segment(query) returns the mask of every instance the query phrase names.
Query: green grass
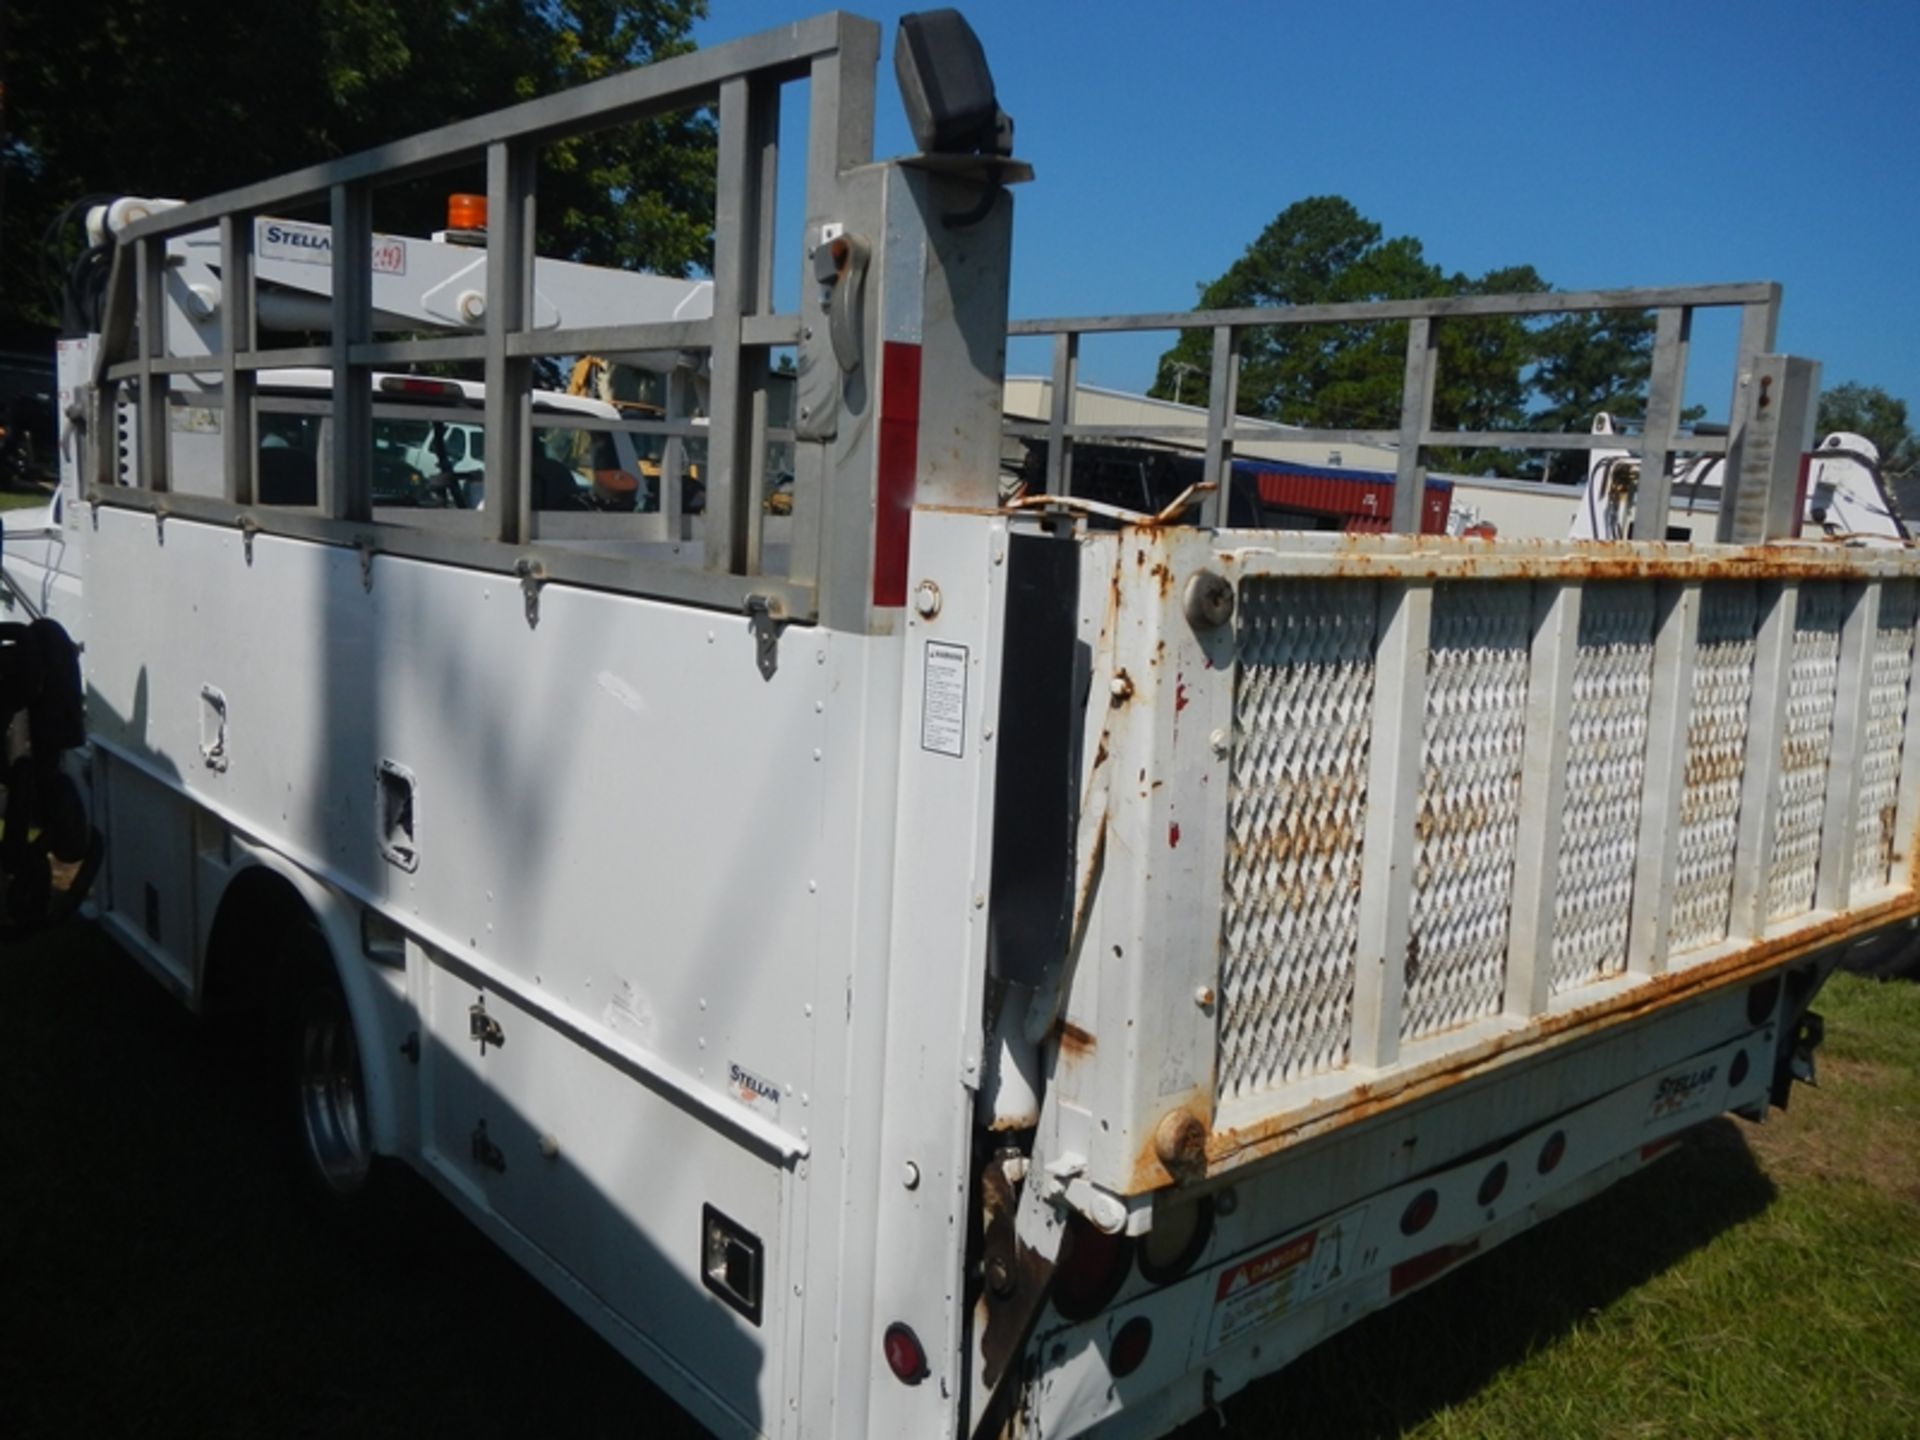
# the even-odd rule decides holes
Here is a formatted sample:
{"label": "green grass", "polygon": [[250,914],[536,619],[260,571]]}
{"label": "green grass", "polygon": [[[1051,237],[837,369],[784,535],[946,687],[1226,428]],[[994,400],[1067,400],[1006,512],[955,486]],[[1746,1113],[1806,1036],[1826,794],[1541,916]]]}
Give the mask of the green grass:
{"label": "green grass", "polygon": [[1815,1006],[1828,1019],[1820,1089],[1797,1089],[1791,1109],[1757,1128],[1728,1119],[1707,1126],[1670,1158],[1337,1339],[1227,1407],[1234,1434],[1297,1436],[1399,1435],[1429,1440],[1556,1436],[1912,1436],[1920,1433],[1920,1033],[1920,986],[1837,975]]}
{"label": "green grass", "polygon": [[47,504],[51,497],[51,492],[37,489],[16,490],[0,488],[0,513],[21,509],[38,507]]}

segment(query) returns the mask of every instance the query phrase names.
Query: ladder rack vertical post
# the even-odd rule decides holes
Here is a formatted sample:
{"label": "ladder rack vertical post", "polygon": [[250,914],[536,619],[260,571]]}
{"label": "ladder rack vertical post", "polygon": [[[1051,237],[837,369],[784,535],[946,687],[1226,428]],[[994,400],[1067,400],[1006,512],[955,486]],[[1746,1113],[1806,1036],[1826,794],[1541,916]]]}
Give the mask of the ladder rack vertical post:
{"label": "ladder rack vertical post", "polygon": [[1045,488],[1048,495],[1062,496],[1072,494],[1073,441],[1067,430],[1073,421],[1079,362],[1079,333],[1061,330],[1054,338],[1050,389]]}
{"label": "ladder rack vertical post", "polygon": [[528,330],[534,244],[536,151],[524,140],[492,143],[487,150],[488,213],[486,323],[484,356],[488,507],[493,513],[496,539],[509,544],[523,544],[532,538],[533,512],[530,409],[531,361],[508,355],[508,339]]}
{"label": "ladder rack vertical post", "polygon": [[[813,58],[808,71],[806,190],[800,208],[805,229],[798,248],[800,344],[795,399],[794,485],[789,579],[814,588],[817,612],[828,623],[865,628],[870,598],[872,504],[869,496],[834,484],[857,460],[863,437],[841,423],[843,407],[853,393],[831,348],[829,315],[812,264],[824,224],[847,221],[850,189],[843,176],[872,159],[874,87],[880,32],[871,22],[843,15],[836,17],[836,50]],[[871,395],[874,376],[864,378]]]}
{"label": "ladder rack vertical post", "polygon": [[1421,534],[1425,506],[1426,468],[1424,461],[1424,439],[1431,417],[1436,370],[1435,337],[1431,318],[1417,315],[1409,323],[1400,430],[1400,442],[1393,502],[1392,529],[1395,533]]}
{"label": "ladder rack vertical post", "polygon": [[[748,139],[752,176],[757,178],[757,190],[752,196],[754,271],[750,295],[750,314],[763,315],[774,313],[774,254],[780,126],[780,85],[761,75],[751,80],[749,93],[752,127]],[[742,368],[750,387],[747,432],[749,438],[748,491],[745,568],[747,574],[763,574],[768,482],[771,366],[767,348],[758,346],[744,352]]]}
{"label": "ladder rack vertical post", "polygon": [[1734,386],[1728,410],[1729,442],[1736,435],[1747,415],[1751,391],[1760,357],[1773,351],[1776,346],[1781,286],[1770,285],[1768,299],[1742,305],[1734,368]]}
{"label": "ladder rack vertical post", "polygon": [[221,379],[224,414],[223,441],[224,498],[241,505],[253,504],[257,491],[254,399],[256,372],[239,364],[239,358],[256,349],[256,321],[254,305],[254,228],[251,216],[228,214],[220,219],[222,332]]}
{"label": "ladder rack vertical post", "polygon": [[749,530],[757,519],[751,476],[753,395],[764,390],[764,354],[757,365],[741,345],[742,319],[754,310],[760,290],[763,180],[760,172],[764,123],[757,112],[767,101],[746,76],[732,76],[720,84],[712,333],[709,442],[706,472],[705,564],[709,570],[731,574],[748,573]]}
{"label": "ladder rack vertical post", "polygon": [[169,376],[154,367],[168,352],[165,283],[166,239],[147,237],[136,242],[137,330],[139,371],[137,383],[138,412],[137,459],[139,484],[149,491],[164,492],[170,489],[170,431],[167,407]]}
{"label": "ladder rack vertical post", "polygon": [[1230,523],[1229,489],[1232,481],[1232,430],[1236,413],[1240,366],[1236,333],[1231,326],[1220,325],[1213,329],[1208,424],[1202,480],[1214,486],[1203,499],[1200,522],[1205,527],[1217,527]]}
{"label": "ladder rack vertical post", "polygon": [[332,399],[331,463],[320,477],[320,512],[329,518],[362,521],[371,520],[371,367],[355,360],[353,350],[371,339],[371,262],[372,238],[370,193],[364,183],[339,183],[330,188],[331,249]]}
{"label": "ladder rack vertical post", "polygon": [[1641,465],[1631,531],[1634,540],[1665,541],[1668,522],[1671,480],[1668,472],[1686,373],[1692,316],[1690,307],[1663,307],[1658,313],[1650,376],[1647,410],[1640,443]]}

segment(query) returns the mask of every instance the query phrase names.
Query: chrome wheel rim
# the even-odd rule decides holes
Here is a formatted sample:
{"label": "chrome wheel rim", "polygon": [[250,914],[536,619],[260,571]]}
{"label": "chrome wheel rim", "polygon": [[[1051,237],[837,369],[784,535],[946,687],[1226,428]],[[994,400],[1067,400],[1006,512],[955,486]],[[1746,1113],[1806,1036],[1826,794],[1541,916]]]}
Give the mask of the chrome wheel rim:
{"label": "chrome wheel rim", "polygon": [[303,1133],[309,1157],[322,1181],[338,1195],[352,1194],[364,1185],[373,1157],[367,1129],[358,1053],[350,1022],[338,1013],[310,1016],[303,1025],[298,1082]]}

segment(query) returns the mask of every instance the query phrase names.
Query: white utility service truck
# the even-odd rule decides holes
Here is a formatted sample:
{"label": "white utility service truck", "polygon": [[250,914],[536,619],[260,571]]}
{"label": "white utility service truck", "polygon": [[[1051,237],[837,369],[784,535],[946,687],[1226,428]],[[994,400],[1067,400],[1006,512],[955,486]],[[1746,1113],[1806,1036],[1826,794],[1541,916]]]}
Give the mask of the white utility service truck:
{"label": "white utility service truck", "polygon": [[[1159,1435],[1370,1312],[1634,1170],[1691,1125],[1781,1102],[1819,1034],[1807,1004],[1842,951],[1914,920],[1920,762],[1913,697],[1918,556],[1797,536],[1816,370],[1772,351],[1780,292],[1769,284],[1018,322],[1006,318],[1016,159],[974,36],[944,11],[903,21],[893,58],[920,154],[872,162],[877,26],[829,14],[107,229],[94,329],[62,347],[67,477],[54,509],[5,539],[15,603],[49,610],[85,641],[90,802],[109,849],[96,895],[103,924],[190,1006],[291,1023],[302,1057],[289,1081],[316,1174],[348,1198],[409,1164],[713,1430],[779,1436]],[[1218,489],[1155,517],[1073,498],[1074,403],[1082,335],[1200,327],[1213,335],[1206,475],[1231,473],[1238,335],[1251,326],[1344,323],[1406,327],[1404,425],[1325,439],[1399,445],[1392,531],[1351,535],[1225,528]],[[573,133],[696,106],[718,116],[716,259],[696,314],[611,274],[579,310],[535,245],[542,147]],[[1640,436],[1465,434],[1434,428],[1435,335],[1478,316],[1655,311],[1652,387]],[[1624,539],[1519,543],[1417,534],[1428,447],[1624,448],[1640,458]],[[667,443],[656,509],[543,503],[534,361],[589,354],[659,356],[692,404],[648,423]],[[1740,315],[1730,434],[1687,442],[1725,458],[1719,544],[1663,543],[1692,315],[1717,306]],[[467,436],[484,435],[485,506],[397,503],[375,466],[376,421],[464,366]],[[388,187],[483,163],[491,224],[434,313],[391,287],[438,252],[376,228]],[[1009,334],[1054,337],[1045,493],[1001,504],[1002,378]],[[325,419],[309,488],[278,486],[268,437],[285,412]],[[767,393],[785,354],[796,366],[791,437],[769,435]],[[691,443],[704,442],[705,510],[673,513]],[[773,441],[792,444],[791,508],[767,504]],[[289,397],[268,376],[323,366],[332,384]],[[800,86],[805,135],[782,134],[782,90]],[[799,272],[798,305],[776,308],[780,266]]]}

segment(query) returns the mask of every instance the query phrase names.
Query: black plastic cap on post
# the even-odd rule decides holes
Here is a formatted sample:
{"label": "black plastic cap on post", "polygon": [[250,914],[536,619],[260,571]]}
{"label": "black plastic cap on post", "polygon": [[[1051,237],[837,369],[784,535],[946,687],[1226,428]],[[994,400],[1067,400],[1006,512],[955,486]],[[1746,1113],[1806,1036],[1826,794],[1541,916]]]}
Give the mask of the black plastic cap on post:
{"label": "black plastic cap on post", "polygon": [[901,16],[894,53],[896,77],[914,139],[922,153],[946,155],[1011,155],[1013,120],[999,107],[990,70],[977,35],[957,10],[940,9]]}

